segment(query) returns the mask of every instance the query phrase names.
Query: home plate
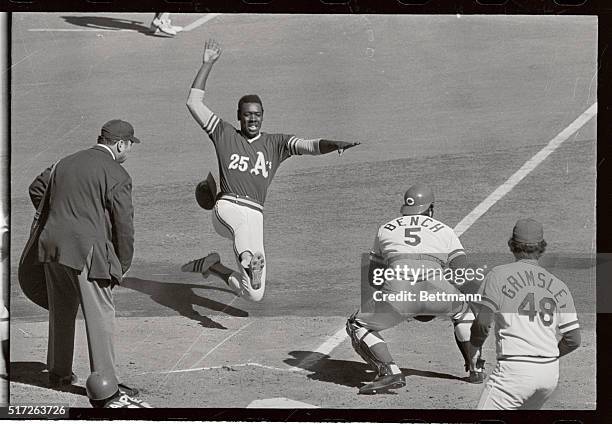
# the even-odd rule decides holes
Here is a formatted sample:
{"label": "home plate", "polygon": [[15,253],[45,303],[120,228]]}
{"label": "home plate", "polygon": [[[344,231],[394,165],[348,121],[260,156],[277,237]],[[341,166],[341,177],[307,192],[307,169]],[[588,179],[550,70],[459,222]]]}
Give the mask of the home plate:
{"label": "home plate", "polygon": [[278,398],[273,398],[257,400],[252,401],[246,408],[317,408],[319,407],[310,404],[286,398],[282,397]]}

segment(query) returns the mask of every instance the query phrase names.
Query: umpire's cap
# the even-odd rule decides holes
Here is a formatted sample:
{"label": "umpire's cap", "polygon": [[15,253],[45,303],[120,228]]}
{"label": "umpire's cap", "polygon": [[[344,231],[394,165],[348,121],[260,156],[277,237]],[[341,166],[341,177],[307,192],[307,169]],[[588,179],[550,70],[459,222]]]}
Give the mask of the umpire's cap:
{"label": "umpire's cap", "polygon": [[128,139],[134,143],[140,143],[140,140],[134,136],[134,127],[128,122],[118,119],[114,119],[105,123],[102,127],[100,137],[110,141],[121,140],[127,141]]}
{"label": "umpire's cap", "polygon": [[410,187],[404,194],[404,203],[401,208],[402,215],[416,215],[425,212],[434,202],[434,195],[432,189],[422,183],[417,183]]}

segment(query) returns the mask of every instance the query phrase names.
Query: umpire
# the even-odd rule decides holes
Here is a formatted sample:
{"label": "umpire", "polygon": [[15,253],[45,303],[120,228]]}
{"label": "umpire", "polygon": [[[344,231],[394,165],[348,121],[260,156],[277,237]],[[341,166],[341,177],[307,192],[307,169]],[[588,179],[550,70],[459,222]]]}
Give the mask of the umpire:
{"label": "umpire", "polygon": [[31,183],[29,191],[32,202],[37,207],[49,189],[49,214],[38,242],[38,258],[44,265],[49,307],[49,332],[47,361],[50,387],[60,387],[74,383],[78,380],[72,372],[76,314],[81,305],[86,327],[91,373],[86,383],[87,392],[93,407],[149,407],[134,397],[138,391],[118,383],[115,370],[113,341],[115,309],[111,289],[122,280],[131,265],[134,249],[132,178],[121,165],[130,153],[134,143],[140,143],[131,124],[121,120],[112,120],[103,125],[96,145],[63,158],[53,167],[48,168]]}

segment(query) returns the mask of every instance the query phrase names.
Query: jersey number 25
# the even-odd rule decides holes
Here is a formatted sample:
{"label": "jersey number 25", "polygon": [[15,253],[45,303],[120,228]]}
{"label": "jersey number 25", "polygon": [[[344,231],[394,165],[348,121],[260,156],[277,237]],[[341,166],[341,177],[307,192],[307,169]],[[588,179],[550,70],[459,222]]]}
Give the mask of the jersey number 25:
{"label": "jersey number 25", "polygon": [[[229,170],[236,169],[242,172],[247,171],[249,164],[249,157],[239,155],[234,153],[230,157],[230,162],[228,166]],[[256,175],[262,174],[264,178],[268,178],[268,171],[266,167],[266,162],[265,157],[262,152],[257,151],[257,158],[253,167],[250,171],[251,174]]]}

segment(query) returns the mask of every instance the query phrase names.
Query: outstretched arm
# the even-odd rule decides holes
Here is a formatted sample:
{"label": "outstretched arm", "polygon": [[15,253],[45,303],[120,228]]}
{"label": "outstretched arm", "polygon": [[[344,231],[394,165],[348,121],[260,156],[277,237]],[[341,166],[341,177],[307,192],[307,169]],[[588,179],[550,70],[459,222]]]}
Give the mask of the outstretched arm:
{"label": "outstretched arm", "polygon": [[213,112],[203,103],[204,93],[206,82],[213,66],[222,53],[221,47],[214,39],[206,41],[203,56],[203,62],[192,84],[187,103],[187,107],[196,121],[204,128],[209,120],[213,116]]}
{"label": "outstretched arm", "polygon": [[342,154],[344,150],[356,146],[360,144],[360,142],[350,142],[329,140],[325,139],[321,139],[319,143],[319,149],[321,154],[325,154],[334,151],[338,151],[339,154]]}
{"label": "outstretched arm", "polygon": [[287,146],[291,155],[317,155],[329,153],[337,150],[340,155],[345,150],[360,144],[360,142],[349,142],[320,139],[303,139],[292,136],[287,142]]}

